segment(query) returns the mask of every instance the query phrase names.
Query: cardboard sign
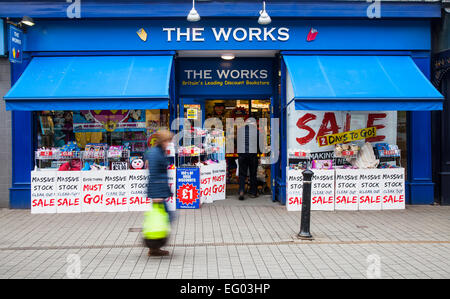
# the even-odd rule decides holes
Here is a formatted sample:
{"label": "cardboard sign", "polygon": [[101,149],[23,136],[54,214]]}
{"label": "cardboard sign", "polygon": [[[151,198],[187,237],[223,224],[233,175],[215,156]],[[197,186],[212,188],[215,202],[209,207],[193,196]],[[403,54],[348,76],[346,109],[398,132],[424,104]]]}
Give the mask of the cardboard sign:
{"label": "cardboard sign", "polygon": [[335,203],[334,202],[335,184],[334,177],[335,179],[335,174],[334,170],[324,170],[312,169],[314,174],[312,178],[311,195],[311,210],[319,210],[330,211],[334,210]]}
{"label": "cardboard sign", "polygon": [[382,200],[382,187],[383,189],[382,174],[385,169],[358,169],[359,185],[359,201],[358,199],[359,210],[381,210]]}
{"label": "cardboard sign", "polygon": [[129,196],[128,171],[106,171],[104,179],[104,196],[105,212],[119,212],[128,211],[128,204]]}
{"label": "cardboard sign", "polygon": [[216,164],[212,164],[212,170],[211,191],[213,200],[224,200],[226,197],[226,162],[224,161],[220,161],[222,162]]}
{"label": "cardboard sign", "polygon": [[81,195],[81,171],[60,171],[55,174],[56,180],[56,195],[57,213],[77,213],[81,212],[81,206],[82,202]]}
{"label": "cardboard sign", "polygon": [[105,176],[108,171],[84,171],[81,177],[81,189],[82,205],[82,212],[104,212],[105,210],[104,191],[105,193]]}
{"label": "cardboard sign", "polygon": [[198,209],[200,206],[200,168],[176,168],[176,174],[177,206],[176,204],[177,209]]}
{"label": "cardboard sign", "polygon": [[31,214],[40,213],[57,213],[56,188],[56,171],[31,171]]}
{"label": "cardboard sign", "polygon": [[286,174],[287,176],[286,188],[287,196],[286,206],[288,211],[301,211],[302,207],[303,178],[302,170],[294,170],[287,168]]}
{"label": "cardboard sign", "polygon": [[187,119],[197,119],[197,109],[187,109]]}
{"label": "cardboard sign", "polygon": [[202,165],[200,168],[200,190],[201,188],[200,195],[200,199],[202,204],[205,203],[212,203],[213,201],[212,188],[212,184],[213,170],[214,166],[212,165]]}
{"label": "cardboard sign", "polygon": [[390,169],[383,169],[382,174],[382,181],[383,185],[382,194],[382,210],[397,209],[405,209],[405,168],[392,168]]}
{"label": "cardboard sign", "polygon": [[338,144],[341,143],[346,143],[359,140],[375,137],[376,135],[376,127],[371,127],[367,128],[350,131],[322,136],[317,137],[317,142],[320,147]]}
{"label": "cardboard sign", "polygon": [[148,190],[147,191],[149,176],[148,170],[134,170],[127,172],[128,176],[128,183],[129,187],[128,196],[129,201],[128,210],[131,211],[146,211],[152,208],[152,203],[151,199],[147,196]]}
{"label": "cardboard sign", "polygon": [[335,210],[358,210],[358,202],[360,185],[359,176],[359,170],[351,169],[336,169],[335,172]]}
{"label": "cardboard sign", "polygon": [[173,195],[170,197],[166,199],[167,207],[168,210],[171,211],[175,211],[176,209],[176,194],[175,196],[176,190],[176,170],[174,169],[170,169],[168,170],[169,186],[171,191]]}

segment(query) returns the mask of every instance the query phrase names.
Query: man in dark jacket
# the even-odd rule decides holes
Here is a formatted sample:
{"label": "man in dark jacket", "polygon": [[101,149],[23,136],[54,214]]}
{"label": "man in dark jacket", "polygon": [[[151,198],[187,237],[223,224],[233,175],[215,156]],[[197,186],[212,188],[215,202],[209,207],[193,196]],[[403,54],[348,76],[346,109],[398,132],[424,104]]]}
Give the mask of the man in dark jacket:
{"label": "man in dark jacket", "polygon": [[257,182],[258,152],[258,146],[259,136],[256,122],[254,118],[250,118],[246,120],[245,124],[238,129],[238,142],[237,146],[238,152],[239,182],[239,200],[244,200],[245,186],[248,171],[249,173],[249,195],[253,198],[257,197]]}

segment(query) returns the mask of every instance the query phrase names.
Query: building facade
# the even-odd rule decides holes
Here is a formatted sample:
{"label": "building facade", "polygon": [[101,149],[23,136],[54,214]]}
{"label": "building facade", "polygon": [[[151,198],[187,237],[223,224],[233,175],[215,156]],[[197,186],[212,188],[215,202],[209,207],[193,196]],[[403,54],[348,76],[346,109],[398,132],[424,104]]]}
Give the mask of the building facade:
{"label": "building facade", "polygon": [[[399,162],[406,170],[406,204],[430,204],[434,202],[435,183],[432,168],[432,130],[431,111],[442,109],[442,96],[431,86],[431,21],[441,19],[441,5],[439,1],[409,2],[383,1],[379,2],[349,1],[304,2],[267,0],[266,9],[272,19],[268,25],[257,24],[262,1],[197,1],[196,8],[202,19],[196,22],[190,22],[185,19],[192,6],[191,1],[141,1],[130,3],[110,3],[101,1],[14,3],[0,2],[0,17],[17,22],[24,16],[33,17],[35,25],[23,31],[20,61],[11,63],[11,89],[5,97],[7,109],[12,111],[12,179],[9,199],[11,208],[30,208],[31,172],[37,166],[36,151],[40,148],[62,147],[72,141],[85,145],[104,142],[110,145],[124,143],[130,131],[120,120],[112,121],[119,111],[140,110],[133,125],[132,136],[138,135],[139,117],[145,116],[144,126],[148,134],[150,125],[170,127],[171,121],[179,117],[187,118],[191,111],[197,120],[226,115],[231,116],[256,114],[258,118],[279,119],[279,134],[269,134],[270,145],[280,144],[279,158],[271,165],[268,184],[276,201],[287,203],[287,174],[291,161],[290,152],[304,151],[315,155],[314,160],[330,161],[331,144],[325,151],[318,137],[375,126],[379,134],[365,140],[374,143],[392,144],[403,153]],[[102,124],[101,132],[88,128],[92,119]],[[6,29],[9,40],[12,34],[9,23]],[[234,56],[235,60],[224,60],[226,55]],[[142,142],[134,137],[131,143]],[[69,121],[72,129],[65,128]]]}

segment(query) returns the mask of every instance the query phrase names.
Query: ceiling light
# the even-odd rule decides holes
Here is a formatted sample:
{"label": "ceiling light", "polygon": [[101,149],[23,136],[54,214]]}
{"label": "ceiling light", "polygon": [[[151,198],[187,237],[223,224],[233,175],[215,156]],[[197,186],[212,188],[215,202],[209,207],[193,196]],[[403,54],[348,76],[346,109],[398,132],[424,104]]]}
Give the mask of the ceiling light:
{"label": "ceiling light", "polygon": [[258,23],[261,25],[267,25],[271,23],[271,19],[267,12],[266,13],[265,5],[265,1],[263,1],[263,9],[264,10],[260,11],[260,16],[258,20]]}
{"label": "ceiling light", "polygon": [[235,56],[234,54],[225,54],[221,55],[221,58],[225,60],[232,60],[236,57]]}
{"label": "ceiling light", "polygon": [[195,7],[195,0],[193,0],[193,6],[187,17],[187,20],[191,22],[195,22],[200,20],[200,16],[196,10]]}
{"label": "ceiling light", "polygon": [[35,25],[34,21],[31,17],[25,16],[24,16],[21,21],[21,22],[19,23],[24,24],[28,26],[33,26]]}

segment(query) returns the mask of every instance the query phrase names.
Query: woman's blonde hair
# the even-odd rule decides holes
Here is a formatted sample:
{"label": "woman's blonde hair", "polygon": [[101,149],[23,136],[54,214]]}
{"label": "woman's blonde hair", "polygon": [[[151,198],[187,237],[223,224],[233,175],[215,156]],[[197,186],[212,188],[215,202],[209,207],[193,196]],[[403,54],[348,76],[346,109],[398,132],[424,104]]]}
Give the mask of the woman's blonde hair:
{"label": "woman's blonde hair", "polygon": [[161,145],[163,142],[168,141],[170,142],[171,141],[173,137],[173,133],[167,130],[160,130],[158,131],[152,135],[152,139],[155,138],[155,145]]}

